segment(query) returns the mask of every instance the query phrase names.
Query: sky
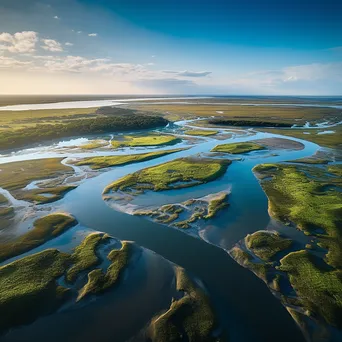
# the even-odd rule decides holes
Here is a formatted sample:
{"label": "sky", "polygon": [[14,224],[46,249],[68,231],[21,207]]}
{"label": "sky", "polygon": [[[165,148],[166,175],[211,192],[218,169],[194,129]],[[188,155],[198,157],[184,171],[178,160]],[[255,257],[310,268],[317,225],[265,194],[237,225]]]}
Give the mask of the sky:
{"label": "sky", "polygon": [[0,0],[0,94],[178,94],[209,95],[342,95],[342,1],[332,0],[147,0]]}

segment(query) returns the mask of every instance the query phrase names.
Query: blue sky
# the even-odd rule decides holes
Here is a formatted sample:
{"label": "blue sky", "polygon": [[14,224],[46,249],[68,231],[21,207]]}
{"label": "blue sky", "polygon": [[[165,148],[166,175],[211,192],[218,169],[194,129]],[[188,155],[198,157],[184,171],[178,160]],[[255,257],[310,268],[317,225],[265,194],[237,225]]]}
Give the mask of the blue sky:
{"label": "blue sky", "polygon": [[335,0],[315,1],[253,0],[175,0],[171,1],[141,0],[68,0],[33,1],[29,0],[0,0],[0,77],[5,82],[0,82],[0,93],[51,93],[164,94],[227,94],[342,95],[342,2]]}

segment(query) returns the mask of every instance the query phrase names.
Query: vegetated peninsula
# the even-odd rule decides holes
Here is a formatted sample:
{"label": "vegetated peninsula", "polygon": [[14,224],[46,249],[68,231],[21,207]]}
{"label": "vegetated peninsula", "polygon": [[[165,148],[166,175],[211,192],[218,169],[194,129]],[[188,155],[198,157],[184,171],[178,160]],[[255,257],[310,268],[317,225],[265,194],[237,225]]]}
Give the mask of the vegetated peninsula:
{"label": "vegetated peninsula", "polygon": [[[342,169],[342,165],[323,166],[284,164],[263,164],[255,167],[254,171],[261,180],[261,184],[269,200],[269,211],[272,217],[288,225],[289,230],[295,227],[303,232],[303,239],[308,236],[306,245],[295,244],[289,239],[282,237],[277,233],[265,232],[257,232],[246,237],[244,241],[233,248],[230,253],[237,262],[251,270],[266,282],[270,288],[274,291],[305,333],[311,338],[317,331],[312,326],[324,326],[328,337],[331,331],[330,327],[342,328],[342,282],[341,278],[342,266],[342,240],[340,235],[342,202],[341,181],[340,175]],[[294,293],[289,290],[286,281],[294,288]]]}
{"label": "vegetated peninsula", "polygon": [[240,143],[235,143],[223,144],[215,146],[211,151],[212,152],[217,152],[235,154],[241,154],[259,150],[263,150],[266,148],[256,143],[250,142],[242,142]]}
{"label": "vegetated peninsula", "polygon": [[207,122],[211,125],[226,126],[247,127],[287,127],[289,128],[293,126],[293,124],[284,122],[263,121],[251,120],[247,120],[239,119],[241,120],[222,119],[216,118],[218,119],[211,119]]}
{"label": "vegetated peninsula", "polygon": [[163,146],[170,145],[174,145],[181,142],[182,140],[171,135],[151,134],[145,136],[131,136],[127,135],[121,140],[111,140],[111,144],[113,148],[134,147]]}
{"label": "vegetated peninsula", "polygon": [[[39,117],[35,119],[30,117],[30,124],[22,128],[14,129],[2,129],[0,137],[0,150],[4,150],[21,147],[48,140],[76,136],[92,134],[99,134],[115,132],[123,132],[163,127],[168,124],[168,120],[158,116],[141,114],[131,110],[113,107],[109,107],[104,115],[101,109],[95,111],[92,116],[79,119],[73,117],[67,119],[63,116],[58,119],[58,112],[54,111],[51,114],[54,118],[53,122],[45,123],[47,117],[43,117],[41,121]],[[37,122],[34,127],[31,123],[36,121]]]}
{"label": "vegetated peninsula", "polygon": [[[53,202],[60,199],[69,191],[77,187],[73,185],[67,185],[61,184],[64,178],[71,175],[74,173],[74,169],[61,163],[64,158],[47,158],[45,159],[30,160],[1,164],[0,181],[0,187],[10,191],[13,196],[17,199],[23,200],[40,204]],[[30,189],[26,188],[32,181],[44,180],[41,186]],[[50,179],[57,181],[53,184],[43,183]]]}
{"label": "vegetated peninsula", "polygon": [[77,221],[74,217],[66,213],[54,213],[42,217],[34,221],[32,228],[26,233],[9,242],[0,243],[0,262],[10,258],[27,252],[60,235],[68,229],[76,225]]}
{"label": "vegetated peninsula", "polygon": [[146,153],[136,154],[123,155],[109,156],[103,156],[84,158],[76,162],[75,161],[75,165],[80,166],[89,166],[90,168],[95,170],[115,166],[122,166],[126,165],[150,160],[185,150],[181,148],[180,149],[176,149],[160,151]]}
{"label": "vegetated peninsula", "polygon": [[107,186],[104,190],[103,194],[107,194],[113,191],[124,191],[132,194],[144,192],[146,190],[160,191],[163,190],[177,189],[189,187],[215,180],[224,174],[231,163],[231,160],[224,160],[205,158],[181,158],[166,163],[141,170],[123,177]]}
{"label": "vegetated peninsula", "polygon": [[217,320],[208,297],[203,289],[198,286],[186,273],[184,269],[178,267],[176,270],[176,282],[177,290],[182,293],[181,298],[173,301],[167,311],[155,317],[150,324],[147,330],[148,338],[156,342],[181,341],[185,340],[191,342],[212,342],[221,340],[218,334],[221,335],[219,331],[216,331],[216,337],[214,333],[217,328]]}
{"label": "vegetated peninsula", "polygon": [[[19,325],[30,323],[41,316],[53,313],[64,303],[68,300],[82,299],[85,295],[96,294],[117,284],[122,273],[127,266],[131,252],[127,248],[116,250],[113,246],[107,256],[110,262],[106,272],[103,277],[98,277],[95,283],[92,271],[100,276],[102,271],[94,268],[102,262],[97,255],[97,251],[103,244],[107,244],[112,238],[99,232],[88,235],[72,254],[62,253],[56,249],[47,249],[41,252],[27,256],[0,267],[0,312],[7,312],[0,322],[0,334]],[[76,279],[89,270],[88,282],[82,290],[78,285],[73,284]],[[67,283],[60,285],[58,279],[66,274]]]}

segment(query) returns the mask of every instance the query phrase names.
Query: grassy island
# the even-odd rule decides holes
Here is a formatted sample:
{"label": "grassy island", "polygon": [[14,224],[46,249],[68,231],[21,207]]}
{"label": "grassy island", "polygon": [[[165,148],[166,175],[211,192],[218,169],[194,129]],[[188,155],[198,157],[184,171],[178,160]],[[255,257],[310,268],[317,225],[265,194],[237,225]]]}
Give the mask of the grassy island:
{"label": "grassy island", "polygon": [[24,234],[12,241],[3,243],[0,244],[0,262],[12,257],[16,256],[31,250],[56,237],[77,224],[77,220],[71,215],[63,213],[54,213],[42,217],[36,220],[33,225],[33,228]]}
{"label": "grassy island", "polygon": [[80,291],[77,300],[80,300],[88,295],[101,293],[116,284],[119,278],[126,267],[128,263],[132,246],[129,242],[123,242],[120,250],[113,250],[109,253],[108,258],[111,262],[105,274],[101,269],[95,269],[88,274],[88,281],[84,287]]}
{"label": "grassy island", "polygon": [[64,301],[68,294],[68,290],[60,286],[56,283],[57,278],[63,275],[68,265],[68,256],[55,249],[49,249],[13,262],[7,265],[0,267],[0,312],[5,313],[0,321],[0,332],[4,332],[11,327],[29,323],[42,315],[48,314],[56,310]]}
{"label": "grassy island", "polygon": [[256,275],[267,283],[267,272],[269,268],[268,264],[258,262],[254,262],[252,255],[251,255],[239,247],[235,246],[230,251],[230,255],[232,256],[234,260],[242,266],[249,269],[256,274]]}
{"label": "grassy island", "polygon": [[212,335],[216,326],[216,320],[209,299],[203,290],[200,288],[189,278],[184,269],[177,268],[177,290],[184,292],[184,296],[180,299],[173,301],[168,311],[153,319],[148,330],[152,341],[164,342],[177,341],[181,341],[185,340],[191,342],[213,342],[218,340]]}
{"label": "grassy island", "polygon": [[106,156],[85,158],[75,163],[75,165],[80,166],[86,165],[93,169],[98,169],[115,166],[121,166],[150,160],[170,154],[182,151],[184,149],[171,149],[173,150],[150,152],[151,153],[133,154],[128,155]]}
{"label": "grassy island", "polygon": [[341,180],[337,177],[329,177],[323,170],[313,167],[305,166],[301,167],[292,165],[276,164],[265,164],[256,166],[253,170],[264,177],[271,177],[271,179],[264,180],[261,184],[269,199],[269,210],[272,216],[277,219],[284,222],[294,222],[298,228],[302,230],[307,234],[315,235],[319,237],[320,245],[330,250],[326,256],[327,262],[334,267],[342,267],[342,241],[339,228],[342,224],[341,212],[342,208],[342,193],[336,190],[335,187],[341,185]]}
{"label": "grassy island", "polygon": [[318,315],[322,318],[329,324],[339,328],[342,328],[342,285],[341,270],[336,270],[332,269],[322,262],[322,260],[311,253],[304,250],[296,252],[292,252],[280,260],[281,265],[279,269],[288,273],[291,284],[296,291],[300,298],[302,303],[307,310],[309,315]]}
{"label": "grassy island", "polygon": [[95,139],[97,140],[91,140],[87,143],[80,145],[80,148],[87,150],[90,150],[102,147],[109,145],[109,142],[105,140],[99,139]]}
{"label": "grassy island", "polygon": [[141,170],[123,177],[106,187],[103,194],[113,191],[125,191],[134,190],[139,191],[150,190],[157,191],[189,187],[215,180],[225,173],[231,161],[227,160],[209,159],[181,158],[166,163]]}
{"label": "grassy island", "polygon": [[23,161],[1,164],[0,179],[0,187],[10,191],[15,190],[21,189],[25,187],[33,181],[43,179],[54,178],[62,175],[69,174],[73,174],[73,170],[71,167],[61,164],[61,161],[65,158],[48,158],[46,159],[42,159]]}
{"label": "grassy island", "polygon": [[151,134],[147,136],[125,136],[123,140],[112,140],[111,144],[113,148],[132,147],[139,147],[158,146],[173,145],[181,142],[181,139],[175,137],[170,135],[165,135]]}
{"label": "grassy island", "polygon": [[[159,223],[167,224],[182,229],[186,229],[191,227],[191,224],[199,220],[207,220],[215,217],[219,211],[225,208],[229,205],[227,201],[229,195],[225,192],[221,192],[216,194],[210,195],[210,199],[206,198],[193,199],[177,204],[170,204],[164,205],[155,209],[145,210],[138,210],[134,212],[134,215],[143,216],[147,216]],[[180,214],[187,216],[182,221],[178,221]]]}
{"label": "grassy island", "polygon": [[184,131],[184,134],[188,135],[197,136],[212,136],[218,134],[218,131],[214,130],[200,130],[191,129],[193,130],[188,130]]}
{"label": "grassy island", "polygon": [[76,247],[74,252],[71,257],[72,262],[73,266],[67,271],[66,278],[68,282],[74,282],[76,279],[79,273],[97,265],[100,261],[99,257],[96,254],[96,250],[99,245],[106,242],[109,238],[109,236],[105,234],[101,233],[91,233],[84,239],[80,245]]}
{"label": "grassy island", "polygon": [[258,144],[251,142],[243,142],[241,143],[236,143],[224,144],[218,145],[211,150],[211,152],[220,152],[234,154],[240,154],[249,152],[253,151],[262,150],[266,148]]}
{"label": "grassy island", "polygon": [[278,233],[261,231],[251,234],[247,235],[245,239],[246,245],[256,256],[265,261],[269,261],[271,259],[279,252],[288,249],[292,244],[292,240],[281,237]]}

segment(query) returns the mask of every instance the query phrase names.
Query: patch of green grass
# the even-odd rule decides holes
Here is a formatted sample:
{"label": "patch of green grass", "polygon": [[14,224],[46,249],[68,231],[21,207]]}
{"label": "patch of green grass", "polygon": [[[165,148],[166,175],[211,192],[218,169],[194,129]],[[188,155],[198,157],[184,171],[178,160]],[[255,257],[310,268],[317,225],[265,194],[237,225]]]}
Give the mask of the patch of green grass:
{"label": "patch of green grass", "polygon": [[96,254],[96,249],[101,243],[105,243],[108,239],[108,235],[101,233],[91,233],[84,239],[80,245],[76,247],[71,257],[71,260],[73,264],[71,268],[67,270],[66,278],[68,282],[74,282],[76,279],[79,273],[97,265],[101,261]]}
{"label": "patch of green grass", "polygon": [[329,172],[337,176],[342,177],[342,165],[340,164],[335,164],[337,165],[332,165],[328,167],[328,172]]}
{"label": "patch of green grass", "polygon": [[43,179],[53,178],[62,175],[69,174],[73,174],[73,169],[60,163],[65,158],[46,158],[48,159],[43,159],[24,161],[15,162],[2,164],[0,166],[0,187],[10,191],[15,190],[21,189],[25,187],[33,181]]}
{"label": "patch of green grass", "polygon": [[226,172],[227,168],[231,161],[227,160],[181,158],[163,164],[144,169],[128,175],[114,182],[105,188],[104,193],[105,194],[111,191],[126,190],[131,189],[143,191],[144,190],[150,190],[157,191],[182,188],[189,187],[214,180],[220,177]]}
{"label": "patch of green grass", "polygon": [[191,129],[193,130],[188,130],[184,131],[184,134],[188,135],[197,136],[210,136],[215,135],[219,132],[218,131],[212,130],[197,130]]}
{"label": "patch of green grass", "polygon": [[4,125],[1,125],[2,118],[6,116],[6,112],[0,112],[0,150],[22,147],[26,147],[31,144],[53,139],[83,135],[111,133],[114,132],[126,132],[134,130],[152,129],[166,126],[169,122],[161,117],[139,114],[129,109],[114,107],[101,107],[92,113],[82,114],[80,116],[72,115],[72,117],[62,116],[58,116],[59,110],[55,110],[55,112],[50,118],[37,118],[33,119],[27,116],[30,111],[21,111],[22,117],[19,122],[14,122],[10,119],[14,112],[7,112],[8,116],[5,121],[11,121]]}
{"label": "patch of green grass", "polygon": [[311,157],[307,158],[304,158],[293,160],[292,159],[291,163],[296,163],[313,164],[328,164],[329,162],[329,160],[320,158],[316,158]]}
{"label": "patch of green grass", "polygon": [[127,155],[109,156],[93,157],[89,158],[85,158],[75,163],[75,165],[80,166],[87,165],[94,169],[99,169],[114,166],[121,166],[133,163],[136,163],[150,160],[170,154],[178,152],[184,149],[171,149],[173,150],[150,152],[151,153],[133,154]]}
{"label": "patch of green grass", "polygon": [[77,220],[71,215],[64,213],[53,213],[40,218],[35,221],[31,230],[12,241],[3,243],[0,244],[0,262],[31,250],[56,237],[77,224]]}
{"label": "patch of green grass", "polygon": [[227,200],[228,198],[228,194],[226,193],[220,193],[209,201],[208,210],[207,216],[206,214],[204,217],[205,219],[209,219],[215,217],[216,214],[221,210],[228,206]]}
{"label": "patch of green grass", "polygon": [[253,262],[253,258],[250,254],[238,247],[234,247],[230,250],[230,254],[236,262],[240,264],[240,265],[249,269],[253,272],[260,278],[266,282],[267,282],[267,272],[269,268],[270,267],[266,264],[262,263],[257,263]]}
{"label": "patch of green grass", "polygon": [[288,273],[290,282],[300,298],[303,304],[309,312],[310,315],[319,315],[329,324],[341,328],[342,326],[342,272],[339,270],[332,270],[317,257],[307,251],[304,250],[296,252],[292,252],[280,260],[281,265],[279,269]]}
{"label": "patch of green grass", "polygon": [[125,135],[124,140],[120,141],[116,140],[112,140],[111,144],[113,148],[129,147],[150,146],[156,146],[173,145],[181,142],[181,139],[175,137],[170,135],[163,135],[151,134],[147,136],[126,136]]}
{"label": "patch of green grass", "polygon": [[52,188],[41,188],[23,191],[20,190],[15,192],[15,195],[17,199],[28,201],[37,204],[42,204],[54,202],[59,200],[63,198],[65,194],[72,190],[78,186],[70,185],[64,186],[59,186]]}
{"label": "patch of green grass", "polygon": [[[130,108],[136,108],[142,110],[152,111],[163,114],[166,118],[173,117],[183,118],[186,117],[210,117],[215,116],[226,119],[250,121],[265,121],[274,123],[278,122],[292,124],[304,124],[308,121],[315,121],[330,120],[334,118],[339,121],[341,117],[341,109],[330,108],[282,106],[263,106],[260,102],[260,105],[256,106],[237,105],[233,103],[228,104],[226,103],[219,104],[210,103],[174,104],[166,103],[150,104],[145,102],[137,104],[130,104]],[[236,99],[231,101],[246,103],[250,102],[243,99]],[[266,102],[269,103],[275,103],[275,98]],[[208,98],[204,101],[208,102]],[[219,101],[215,98],[215,102]]]}
{"label": "patch of green grass", "polygon": [[217,340],[213,335],[216,323],[215,315],[211,306],[209,299],[203,290],[197,286],[187,275],[184,269],[177,268],[177,290],[185,293],[181,299],[173,301],[168,311],[152,320],[149,329],[152,341],[164,342],[179,341],[185,340],[191,342],[213,342]]}
{"label": "patch of green grass", "polygon": [[0,216],[1,218],[6,216],[11,215],[14,213],[14,208],[12,207],[0,207]]}
{"label": "patch of green grass", "polygon": [[8,201],[7,197],[2,194],[0,194],[0,205],[3,205],[8,203]]}
{"label": "patch of green grass", "polygon": [[[292,165],[276,164],[265,164],[256,166],[253,170],[264,177],[271,177],[271,179],[266,178],[261,184],[269,200],[269,212],[275,218],[286,223],[290,221],[295,223],[299,229],[303,230],[307,234],[313,234],[319,236],[320,245],[330,250],[326,256],[327,263],[335,267],[342,267],[342,239],[340,227],[342,226],[342,193],[332,189],[325,190],[325,186],[339,182],[340,178],[326,177],[321,169],[313,167],[301,167]],[[321,229],[326,234],[320,234]],[[309,177],[310,174],[315,177]]]}
{"label": "patch of green grass", "polygon": [[0,331],[3,332],[10,328],[24,324],[30,323],[40,316],[55,311],[64,301],[68,293],[67,289],[57,285],[56,281],[65,271],[68,265],[68,256],[55,249],[49,249],[13,262],[7,265],[0,267],[0,312],[4,313],[0,321]]}
{"label": "patch of green grass", "polygon": [[90,140],[88,143],[84,144],[83,144],[79,147],[83,149],[89,150],[97,148],[103,147],[109,144],[107,141],[99,139],[95,140]]}
{"label": "patch of green grass", "polygon": [[264,261],[268,261],[274,257],[278,252],[288,249],[292,244],[292,240],[281,237],[278,233],[274,233],[259,231],[252,234],[248,234],[245,239],[246,246],[258,257]]}
{"label": "patch of green grass", "polygon": [[93,294],[97,294],[102,292],[113,286],[118,282],[121,275],[123,271],[126,267],[128,263],[131,251],[132,245],[128,242],[124,241],[120,250],[113,250],[109,253],[108,258],[111,262],[105,274],[101,269],[95,269],[88,274],[88,281],[84,287],[80,291],[77,299],[78,301],[87,296]]}
{"label": "patch of green grass", "polygon": [[234,154],[240,154],[250,152],[252,151],[263,150],[266,148],[256,143],[243,142],[241,143],[236,143],[224,144],[218,145],[211,150],[211,152],[220,152]]}

